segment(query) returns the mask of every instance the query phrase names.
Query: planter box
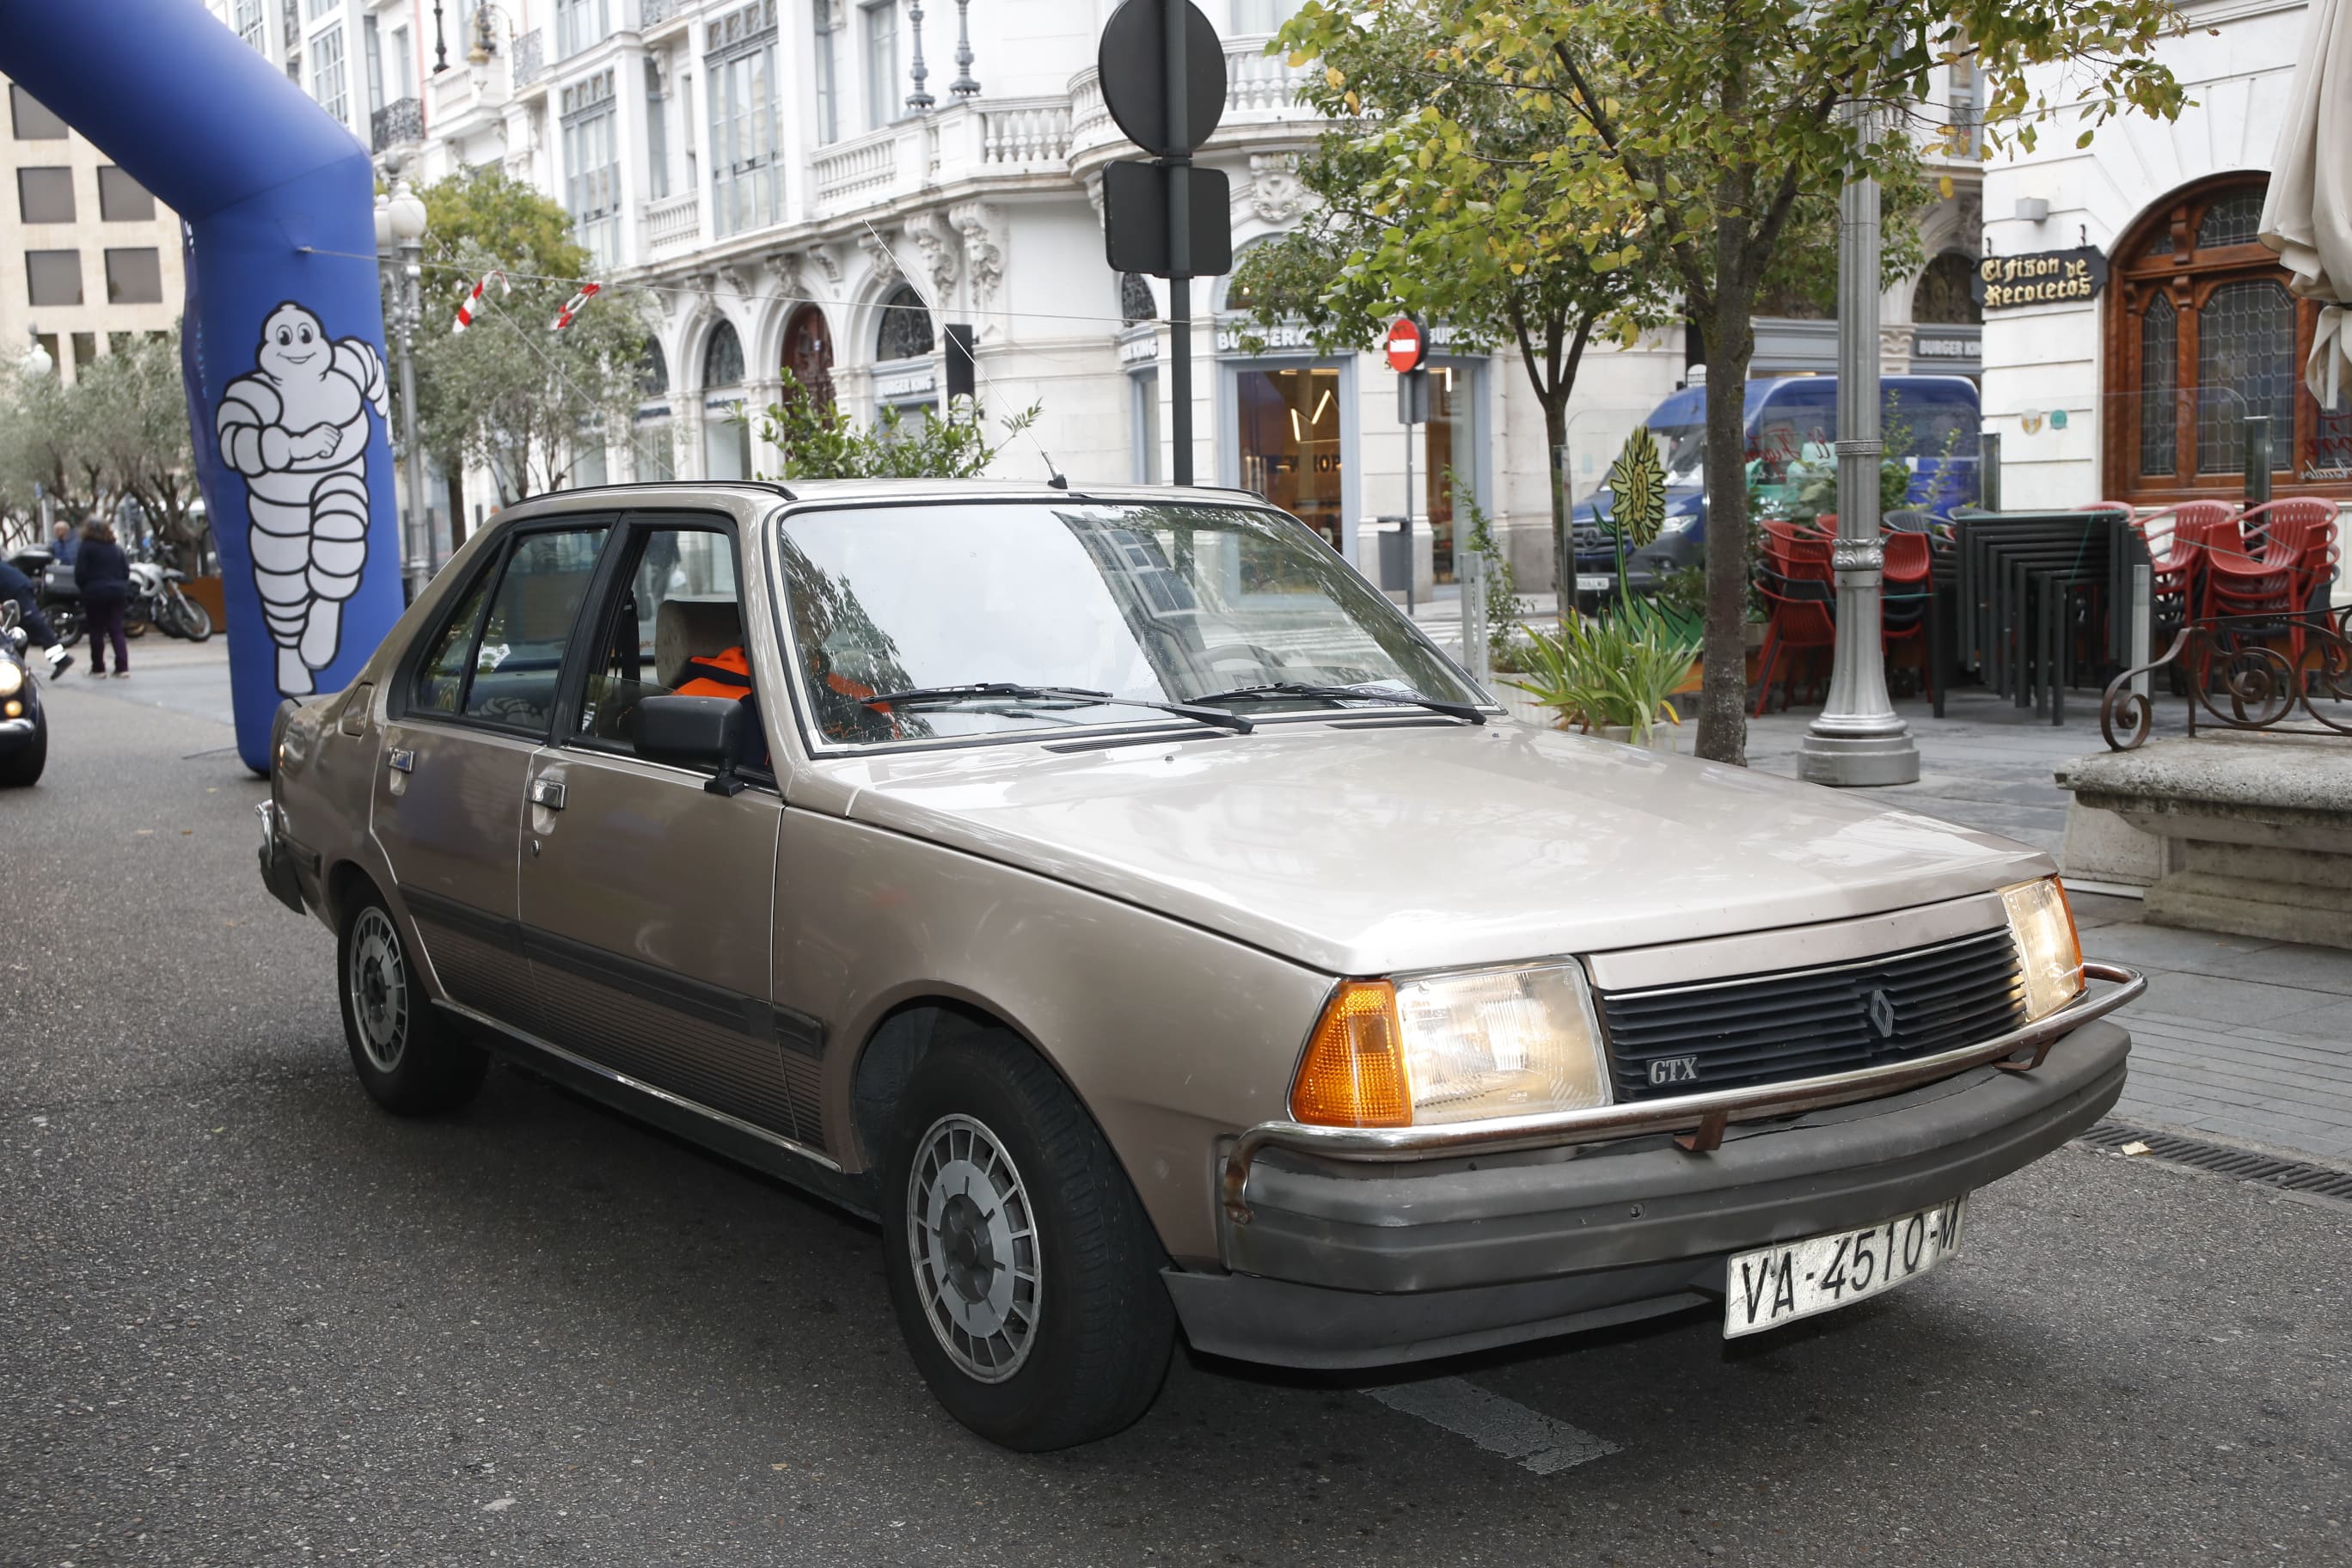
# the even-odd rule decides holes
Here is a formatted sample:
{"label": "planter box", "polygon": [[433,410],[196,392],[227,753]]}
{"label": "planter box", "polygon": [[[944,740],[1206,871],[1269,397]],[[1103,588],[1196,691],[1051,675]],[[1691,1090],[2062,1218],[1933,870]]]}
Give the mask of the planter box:
{"label": "planter box", "polygon": [[223,582],[219,576],[189,577],[182,585],[184,593],[192,601],[203,606],[210,616],[215,630],[226,631],[226,626]]}

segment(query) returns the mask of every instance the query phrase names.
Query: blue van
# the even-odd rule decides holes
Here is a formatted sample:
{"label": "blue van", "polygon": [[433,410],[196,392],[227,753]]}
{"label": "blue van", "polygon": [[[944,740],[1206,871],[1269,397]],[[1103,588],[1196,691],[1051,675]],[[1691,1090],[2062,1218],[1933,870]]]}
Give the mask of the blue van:
{"label": "blue van", "polygon": [[[1746,385],[1745,419],[1748,480],[1768,513],[1803,515],[1834,509],[1837,377],[1811,376],[1750,380]],[[1980,405],[1976,384],[1958,376],[1890,375],[1882,379],[1882,421],[1888,454],[1912,470],[1909,505],[1944,516],[1977,500]],[[1669,395],[1648,417],[1649,429],[1661,444],[1668,487],[1667,516],[1658,541],[1628,558],[1628,584],[1639,592],[1667,574],[1703,563],[1706,507],[1704,489],[1705,388],[1696,386]],[[1605,488],[1572,509],[1570,524],[1580,589],[1588,593],[1613,588],[1617,563],[1612,535],[1604,521],[1611,497]]]}

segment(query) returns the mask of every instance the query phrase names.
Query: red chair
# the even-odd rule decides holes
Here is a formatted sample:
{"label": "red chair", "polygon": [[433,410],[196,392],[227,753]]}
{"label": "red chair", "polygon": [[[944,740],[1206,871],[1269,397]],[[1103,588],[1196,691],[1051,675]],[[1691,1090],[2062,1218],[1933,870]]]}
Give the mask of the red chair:
{"label": "red chair", "polygon": [[2273,501],[2251,509],[2239,520],[2250,550],[2259,544],[2262,563],[2294,571],[2297,580],[2295,601],[2299,607],[2310,607],[2315,588],[2332,583],[2337,558],[2337,502],[2321,498],[2292,498]]}
{"label": "red chair", "polygon": [[1756,587],[1769,607],[1767,633],[1759,658],[1759,688],[1753,714],[1764,714],[1775,677],[1784,658],[1801,651],[1833,648],[1835,640],[1834,594],[1830,537],[1812,529],[1781,520],[1764,520],[1763,559],[1757,570]]}
{"label": "red chair", "polygon": [[1896,643],[1912,639],[1919,646],[1922,689],[1931,700],[1936,692],[1928,642],[1929,609],[1933,588],[1934,540],[1928,533],[1904,530],[1883,531],[1882,649],[1890,651]]}
{"label": "red chair", "polygon": [[[2218,500],[2198,500],[2154,510],[2144,515],[2131,516],[2131,526],[2148,551],[2152,565],[2152,595],[2158,600],[2179,599],[2180,617],[2193,613],[2200,595],[2200,540],[2217,525],[2233,521],[2237,510],[2230,503]],[[2159,520],[2169,523],[2169,535],[2160,550],[2153,536]],[[2104,502],[2084,510],[2119,510],[2130,516],[2131,509],[2125,503]]]}

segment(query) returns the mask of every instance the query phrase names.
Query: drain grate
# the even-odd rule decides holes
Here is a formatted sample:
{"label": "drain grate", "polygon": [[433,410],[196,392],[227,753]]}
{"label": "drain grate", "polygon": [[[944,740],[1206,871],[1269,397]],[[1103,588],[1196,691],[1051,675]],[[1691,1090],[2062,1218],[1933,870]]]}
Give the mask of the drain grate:
{"label": "drain grate", "polygon": [[2136,1141],[2146,1144],[2148,1157],[2185,1165],[2240,1180],[2259,1183],[2287,1190],[2352,1201],[2352,1172],[2277,1157],[2252,1151],[2136,1127],[2113,1121],[2103,1121],[2081,1135],[2077,1142],[2116,1152]]}

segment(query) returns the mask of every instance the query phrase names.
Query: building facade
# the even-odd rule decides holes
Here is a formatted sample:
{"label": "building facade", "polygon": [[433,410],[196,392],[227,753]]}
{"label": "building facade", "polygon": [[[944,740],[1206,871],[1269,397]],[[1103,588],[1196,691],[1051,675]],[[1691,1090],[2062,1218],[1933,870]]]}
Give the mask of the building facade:
{"label": "building facade", "polygon": [[2073,505],[2102,498],[2156,507],[2200,497],[2239,498],[2267,426],[2272,492],[2352,499],[2352,405],[2325,410],[2301,384],[2317,309],[2288,296],[2285,272],[2256,237],[2268,174],[2310,9],[2300,0],[2192,0],[2182,7],[2191,30],[2160,50],[2193,101],[2176,122],[2117,116],[2080,149],[2073,133],[2044,135],[2039,152],[2007,155],[1988,166],[1984,181],[1985,427],[2002,436],[2007,505]]}
{"label": "building facade", "polygon": [[88,364],[139,336],[169,331],[182,311],[183,269],[178,218],[25,89],[0,77],[7,121],[0,130],[0,195],[10,221],[0,226],[0,344],[13,360],[37,343],[69,384]]}

